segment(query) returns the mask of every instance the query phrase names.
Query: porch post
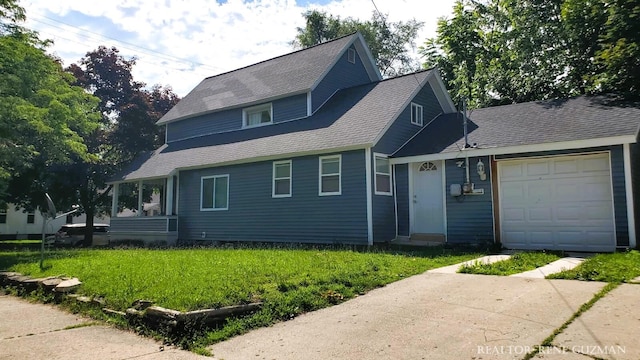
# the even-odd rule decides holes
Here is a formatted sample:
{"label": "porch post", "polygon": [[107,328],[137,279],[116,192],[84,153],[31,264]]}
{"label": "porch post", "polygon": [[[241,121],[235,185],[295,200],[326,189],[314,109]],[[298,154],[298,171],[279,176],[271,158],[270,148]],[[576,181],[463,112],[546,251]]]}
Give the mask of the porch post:
{"label": "porch post", "polygon": [[143,182],[141,179],[138,183],[138,207],[137,216],[142,216],[143,214]]}
{"label": "porch post", "polygon": [[165,214],[168,216],[173,215],[172,212],[173,208],[173,204],[174,198],[173,200],[174,190],[173,192],[174,184],[174,180],[173,176],[169,176],[166,183],[166,207]]}
{"label": "porch post", "polygon": [[119,187],[119,183],[115,183],[112,188],[112,200],[111,213],[111,217],[117,217],[118,207]]}

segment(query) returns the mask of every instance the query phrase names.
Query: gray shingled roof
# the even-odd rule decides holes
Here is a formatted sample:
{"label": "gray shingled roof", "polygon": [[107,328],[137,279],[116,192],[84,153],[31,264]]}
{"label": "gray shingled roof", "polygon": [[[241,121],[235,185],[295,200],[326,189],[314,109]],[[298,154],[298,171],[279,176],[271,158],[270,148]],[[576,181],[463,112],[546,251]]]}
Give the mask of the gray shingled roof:
{"label": "gray shingled roof", "polygon": [[[569,99],[540,101],[492,107],[473,110],[468,113],[468,140],[470,145],[477,144],[477,148],[492,148],[562,142],[578,140],[586,140],[622,136],[637,136],[640,123],[640,104],[623,103],[614,101],[606,97],[591,97],[583,96]],[[459,151],[464,146],[464,135],[462,117],[460,113],[454,114],[442,115],[427,126],[407,144],[392,156],[399,157],[455,152]]]}
{"label": "gray shingled roof", "polygon": [[268,60],[229,72],[207,78],[202,81],[185,97],[156,123],[163,124],[191,116],[207,113],[226,108],[263,101],[291,94],[305,92],[311,89],[315,84],[337,60],[342,52],[361,35],[357,33]]}
{"label": "gray shingled roof", "polygon": [[393,121],[426,82],[433,69],[343,90],[338,92],[311,117],[298,120],[231,132],[216,134],[165,144],[154,152],[142,155],[120,176],[116,177],[113,181],[123,181],[167,176],[176,169],[182,169],[221,165],[226,163],[256,161],[261,159],[282,157],[311,152],[321,153],[337,149],[365,147],[373,144],[389,123]]}

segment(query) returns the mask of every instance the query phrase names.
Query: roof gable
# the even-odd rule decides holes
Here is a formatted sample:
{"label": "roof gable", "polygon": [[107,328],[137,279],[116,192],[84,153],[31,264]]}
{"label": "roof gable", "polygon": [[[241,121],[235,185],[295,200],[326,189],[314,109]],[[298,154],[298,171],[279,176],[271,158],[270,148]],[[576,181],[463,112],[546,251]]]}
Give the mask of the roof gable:
{"label": "roof gable", "polygon": [[372,57],[362,37],[358,32],[350,35],[238,69],[204,79],[190,92],[157,122],[158,125],[223,109],[265,102],[281,97],[310,91],[348,49],[354,43],[364,61],[372,81],[381,79]]}
{"label": "roof gable", "polygon": [[[574,98],[538,101],[471,110],[468,115],[469,120],[467,126],[469,144],[478,149],[489,149],[596,139],[622,137],[637,138],[640,122],[640,104],[621,103],[602,96],[583,96]],[[462,117],[460,113],[441,115],[392,156],[397,157],[404,157],[457,152],[464,148],[464,133]]]}
{"label": "roof gable", "polygon": [[363,149],[372,145],[395,119],[402,109],[431,74],[433,69],[346,89],[340,90],[317,112],[308,118],[260,127],[204,136],[166,144],[154,152],[141,155],[124,173],[117,177],[114,181],[127,181],[166,176],[177,170],[274,159],[313,153],[323,153],[348,149]]}

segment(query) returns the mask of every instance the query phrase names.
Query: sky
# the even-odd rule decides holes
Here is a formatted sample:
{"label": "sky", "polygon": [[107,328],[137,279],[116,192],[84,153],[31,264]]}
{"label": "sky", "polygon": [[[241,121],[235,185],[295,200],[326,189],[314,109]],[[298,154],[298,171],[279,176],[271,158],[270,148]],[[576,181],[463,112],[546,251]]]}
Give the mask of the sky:
{"label": "sky", "polygon": [[19,4],[26,9],[27,20],[24,26],[39,32],[41,38],[54,40],[49,52],[62,59],[64,66],[76,63],[88,52],[95,50],[101,45],[116,47],[125,58],[135,57],[137,61],[132,73],[135,80],[151,85],[169,86],[182,98],[204,78],[286,54],[294,50],[290,43],[296,36],[298,27],[304,27],[304,11],[316,9],[341,18],[350,17],[364,21],[370,19],[375,8],[394,22],[414,19],[425,23],[416,40],[416,45],[422,45],[427,38],[435,36],[438,18],[451,16],[454,0],[215,0],[112,0],[108,1],[88,0],[20,0]]}

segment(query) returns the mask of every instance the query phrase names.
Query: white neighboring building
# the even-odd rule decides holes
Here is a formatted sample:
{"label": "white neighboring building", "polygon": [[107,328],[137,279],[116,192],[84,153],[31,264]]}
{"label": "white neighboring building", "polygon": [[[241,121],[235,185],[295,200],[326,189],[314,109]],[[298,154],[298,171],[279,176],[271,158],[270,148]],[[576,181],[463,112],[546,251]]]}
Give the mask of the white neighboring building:
{"label": "white neighboring building", "polygon": [[[6,211],[0,209],[0,239],[23,239],[32,238],[39,239],[42,232],[43,218],[41,214],[38,210],[32,213],[26,213],[21,209],[17,209],[10,203]],[[84,223],[86,219],[86,215],[82,214],[79,216],[68,216],[48,221],[45,230],[46,234],[54,234],[62,225],[70,223]],[[94,223],[101,223],[110,224],[110,217],[106,215],[103,217],[94,217]]]}

